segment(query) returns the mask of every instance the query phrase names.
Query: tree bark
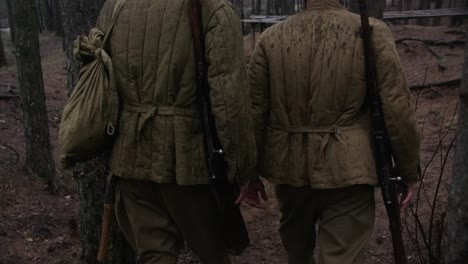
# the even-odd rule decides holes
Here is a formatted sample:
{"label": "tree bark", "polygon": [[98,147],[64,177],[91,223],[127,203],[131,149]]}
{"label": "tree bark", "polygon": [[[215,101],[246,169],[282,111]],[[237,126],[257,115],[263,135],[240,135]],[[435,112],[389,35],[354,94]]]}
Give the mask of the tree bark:
{"label": "tree bark", "polygon": [[36,0],[36,7],[37,19],[39,26],[40,33],[47,30],[47,27],[45,13],[43,10],[43,7],[42,0]]}
{"label": "tree bark", "polygon": [[260,15],[261,14],[262,0],[256,0],[255,13],[256,15]]}
{"label": "tree bark", "polygon": [[59,0],[62,4],[62,17],[65,39],[65,43],[67,54],[67,60],[68,80],[67,85],[69,91],[72,91],[73,87],[77,82],[79,75],[79,69],[81,68],[81,64],[73,59],[72,49],[73,43],[79,35],[88,35],[90,28],[95,27],[96,19],[105,0]]}
{"label": "tree bark", "polygon": [[465,49],[462,87],[460,91],[460,108],[457,134],[456,149],[453,168],[453,177],[449,188],[448,221],[448,243],[446,261],[447,264],[459,264],[466,263],[468,256],[468,192],[466,191],[468,187],[468,161],[468,150],[466,147],[468,144],[468,43]]}
{"label": "tree bark", "polygon": [[[82,249],[82,253],[81,260],[88,264],[98,264],[97,259],[97,255],[99,247],[101,225],[104,200],[104,196],[106,184],[106,177],[110,173],[107,165],[108,159],[108,155],[102,155],[102,156],[87,163],[78,165],[74,172],[79,175],[78,182],[78,190],[80,198],[80,233]],[[135,263],[135,257],[131,248],[128,244],[125,238],[119,229],[116,220],[113,218],[111,230],[111,250],[107,264],[130,264]]]}
{"label": "tree bark", "polygon": [[[374,18],[383,19],[383,13],[385,10],[386,3],[385,0],[369,0],[367,1],[368,5],[369,16]],[[350,11],[357,14],[360,14],[359,4],[359,0],[350,0]]]}
{"label": "tree bark", "polygon": [[[105,191],[106,179],[110,172],[107,165],[108,155],[105,154],[98,158],[84,164],[78,165],[75,169],[75,174],[80,175],[78,178],[78,189],[80,200],[80,231],[82,250],[82,259],[88,264],[98,264],[96,260],[99,244],[103,206],[104,202],[103,197]],[[90,29],[95,26],[96,19],[105,0],[60,0],[63,8],[63,25],[65,36],[64,35],[67,57],[68,81],[68,88],[71,93],[78,80],[81,64],[74,60],[72,54],[73,41],[80,35],[87,35]],[[135,258],[133,253],[116,225],[116,221],[113,221],[111,239],[112,243],[109,264],[130,264],[135,263]]]}
{"label": "tree bark", "polygon": [[0,37],[0,67],[5,66],[7,66],[7,62],[5,53],[3,41],[1,37],[1,34]]}
{"label": "tree bark", "polygon": [[10,33],[11,42],[14,43],[15,41],[15,32],[14,27],[13,10],[13,5],[12,0],[7,0],[7,5],[8,17]]}
{"label": "tree bark", "polygon": [[17,0],[14,7],[16,47],[17,67],[18,79],[22,103],[24,124],[26,143],[26,165],[29,169],[47,182],[48,189],[53,192],[56,190],[55,179],[55,168],[54,161],[52,157],[47,114],[45,100],[39,43],[37,23],[37,16],[35,2],[30,0]]}
{"label": "tree bark", "polygon": [[52,0],[53,18],[56,36],[64,36],[64,32],[62,20],[62,15],[63,17],[62,10],[62,5],[60,0]]}
{"label": "tree bark", "polygon": [[50,0],[42,0],[44,16],[45,16],[47,30],[55,31],[56,30],[54,16],[54,12],[52,4]]}

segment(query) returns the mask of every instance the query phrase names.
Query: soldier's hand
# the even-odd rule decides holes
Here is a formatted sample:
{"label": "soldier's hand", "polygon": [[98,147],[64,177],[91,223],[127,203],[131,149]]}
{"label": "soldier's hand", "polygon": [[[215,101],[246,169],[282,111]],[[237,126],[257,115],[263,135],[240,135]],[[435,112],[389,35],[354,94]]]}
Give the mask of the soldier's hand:
{"label": "soldier's hand", "polygon": [[400,207],[400,211],[403,212],[408,206],[413,196],[413,188],[414,184],[412,183],[406,183],[399,186],[399,191],[401,194]]}
{"label": "soldier's hand", "polygon": [[241,187],[241,192],[236,202],[237,205],[243,202],[243,201],[249,205],[250,206],[257,208],[263,209],[265,208],[261,201],[260,200],[260,196],[265,201],[269,200],[268,199],[263,183],[259,180],[254,182],[249,182],[245,185]]}

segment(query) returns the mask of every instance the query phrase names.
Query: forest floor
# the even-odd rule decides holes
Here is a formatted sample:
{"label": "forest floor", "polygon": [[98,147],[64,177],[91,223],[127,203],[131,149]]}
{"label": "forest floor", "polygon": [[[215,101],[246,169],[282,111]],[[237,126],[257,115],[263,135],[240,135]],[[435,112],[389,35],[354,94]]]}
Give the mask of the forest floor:
{"label": "forest floor", "polygon": [[[24,168],[25,144],[20,103],[16,77],[16,67],[13,65],[0,70],[0,264],[56,264],[79,263],[80,251],[78,224],[78,211],[77,186],[73,179],[61,173],[57,163],[57,173],[59,189],[58,195],[51,195],[44,191],[45,187],[43,182]],[[447,204],[447,189],[451,172],[451,150],[450,146],[456,127],[457,94],[459,83],[453,85],[412,90],[413,99],[417,107],[417,116],[423,137],[421,157],[421,163],[425,173],[425,181],[421,188],[419,203],[414,203],[411,210],[417,214],[408,213],[404,218],[405,237],[408,247],[409,263],[426,263],[417,252],[424,251],[421,230],[415,223],[419,222],[428,239],[432,208],[435,208],[431,239],[432,243],[436,243],[444,229],[437,223],[443,223]],[[414,41],[407,41],[397,45],[410,86],[460,79],[463,62],[463,44],[433,46]],[[253,244],[242,257],[234,257],[233,264],[286,264],[286,257],[277,231],[279,216],[271,185],[266,186],[271,199],[266,204],[266,210],[242,208],[250,233]],[[67,100],[65,57],[63,52],[61,39],[49,33],[41,34],[41,43],[43,71],[53,151],[57,161],[57,136],[61,112]],[[392,263],[392,255],[391,240],[387,225],[386,215],[377,189],[376,194],[377,200],[376,225],[366,253],[366,264],[382,263],[387,264]],[[411,37],[415,38],[448,41],[462,38],[461,29],[444,27],[430,28],[411,26],[400,26],[392,28],[397,39]],[[198,263],[190,253],[182,255],[180,264]],[[250,53],[250,37],[246,36],[246,52]],[[13,64],[14,58],[10,50],[8,56]],[[448,154],[448,162],[444,163],[444,156]],[[415,242],[416,231],[419,243]]]}

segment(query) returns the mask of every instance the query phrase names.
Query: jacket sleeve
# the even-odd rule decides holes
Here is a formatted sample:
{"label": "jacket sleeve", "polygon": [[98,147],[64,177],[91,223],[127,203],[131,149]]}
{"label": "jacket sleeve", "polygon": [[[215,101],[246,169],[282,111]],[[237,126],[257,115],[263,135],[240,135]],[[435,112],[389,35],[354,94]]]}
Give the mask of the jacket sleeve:
{"label": "jacket sleeve", "polygon": [[420,143],[419,132],[415,115],[415,109],[411,102],[410,92],[407,83],[392,34],[389,28],[381,21],[373,20],[373,42],[375,49],[378,81],[386,125],[390,140],[397,172],[406,182],[414,182],[419,180],[419,155]]}
{"label": "jacket sleeve", "polygon": [[270,78],[268,60],[265,53],[263,37],[261,36],[255,48],[249,63],[248,74],[248,81],[250,89],[251,103],[252,105],[251,110],[253,119],[255,138],[259,154],[258,157],[258,168],[261,172],[261,166],[264,137],[270,110]]}
{"label": "jacket sleeve", "polygon": [[243,50],[243,37],[241,31],[240,20],[230,5],[223,5],[215,11],[213,16],[209,19],[206,34],[206,52],[208,67],[208,79],[212,108],[219,137],[225,153],[225,157],[228,164],[228,178],[232,180],[237,179],[240,184],[245,184],[248,180],[252,181],[258,178],[256,171],[256,147],[253,132],[253,127],[250,112],[250,99],[248,95],[248,88],[246,82],[246,69],[245,56]]}

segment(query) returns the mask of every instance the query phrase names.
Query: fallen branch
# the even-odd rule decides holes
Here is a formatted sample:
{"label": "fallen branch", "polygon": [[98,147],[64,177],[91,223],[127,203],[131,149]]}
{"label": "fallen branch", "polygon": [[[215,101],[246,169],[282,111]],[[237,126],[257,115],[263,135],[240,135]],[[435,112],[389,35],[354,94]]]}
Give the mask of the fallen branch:
{"label": "fallen branch", "polygon": [[461,39],[455,40],[446,41],[442,40],[434,40],[426,39],[412,38],[411,37],[407,38],[398,39],[395,41],[398,45],[398,43],[402,43],[406,41],[414,41],[421,42],[427,45],[440,46],[446,46],[459,45],[463,45],[465,44],[465,40]]}
{"label": "fallen branch", "polygon": [[0,94],[0,100],[6,100],[19,98],[19,96],[18,95],[10,94]]}
{"label": "fallen branch", "polygon": [[455,79],[451,80],[434,83],[424,84],[414,85],[410,86],[410,89],[418,89],[436,87],[451,86],[456,85],[460,85],[461,83],[461,79]]}
{"label": "fallen branch", "polygon": [[437,57],[438,63],[438,67],[440,71],[444,71],[448,69],[448,65],[447,67],[443,62],[444,57],[440,55],[435,52],[431,47],[427,46],[424,47],[427,49],[436,59]]}
{"label": "fallen branch", "polygon": [[437,54],[434,50],[429,47],[425,47],[431,54],[439,60],[442,60],[443,58],[441,55]]}
{"label": "fallen branch", "polygon": [[461,30],[452,30],[444,32],[445,34],[460,35],[465,35],[465,31]]}

